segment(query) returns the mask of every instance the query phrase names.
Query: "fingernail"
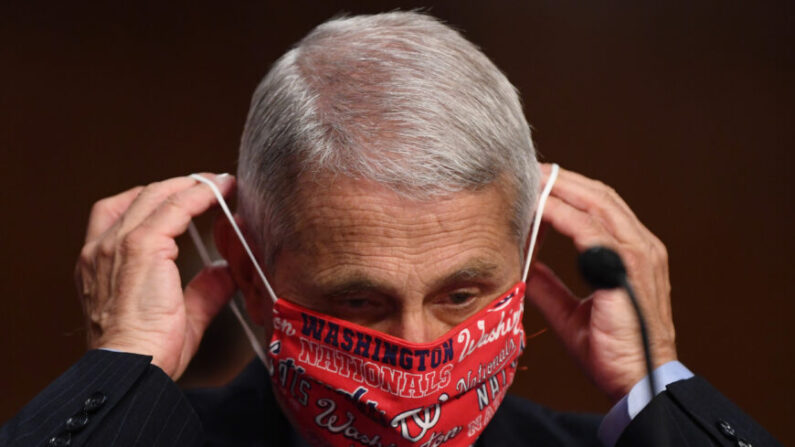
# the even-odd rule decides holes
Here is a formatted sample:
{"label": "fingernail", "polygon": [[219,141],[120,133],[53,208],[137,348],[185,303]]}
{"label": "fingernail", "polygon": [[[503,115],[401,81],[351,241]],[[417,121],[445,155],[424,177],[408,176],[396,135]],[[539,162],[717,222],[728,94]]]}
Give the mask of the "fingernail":
{"label": "fingernail", "polygon": [[223,184],[231,180],[232,176],[228,173],[224,173],[217,175],[215,179],[216,183]]}

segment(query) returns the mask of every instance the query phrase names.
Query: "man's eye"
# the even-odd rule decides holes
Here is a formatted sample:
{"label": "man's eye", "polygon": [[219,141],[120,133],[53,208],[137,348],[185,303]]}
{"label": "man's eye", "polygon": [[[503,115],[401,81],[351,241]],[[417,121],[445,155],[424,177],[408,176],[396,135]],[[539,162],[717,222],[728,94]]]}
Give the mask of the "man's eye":
{"label": "man's eye", "polygon": [[332,303],[331,308],[327,311],[331,315],[358,324],[367,326],[369,324],[381,320],[388,312],[388,305],[382,299],[365,297],[363,298],[353,297],[337,298]]}
{"label": "man's eye", "polygon": [[353,298],[355,299],[346,299],[343,303],[346,307],[354,309],[360,309],[364,308],[370,304],[372,304],[366,299]]}
{"label": "man's eye", "polygon": [[450,304],[457,306],[461,306],[465,305],[469,303],[475,299],[475,294],[468,292],[454,292],[456,293],[451,293],[448,297]]}

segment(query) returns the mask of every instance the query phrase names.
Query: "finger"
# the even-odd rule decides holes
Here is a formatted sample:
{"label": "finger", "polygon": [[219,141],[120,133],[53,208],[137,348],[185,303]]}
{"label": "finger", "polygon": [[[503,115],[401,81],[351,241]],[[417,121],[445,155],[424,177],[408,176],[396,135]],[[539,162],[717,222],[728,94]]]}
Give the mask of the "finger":
{"label": "finger", "polygon": [[[134,231],[143,231],[148,234],[173,238],[185,232],[192,218],[203,213],[210,207],[217,203],[216,196],[207,184],[194,182],[193,186],[170,196],[158,206],[146,220]],[[235,181],[231,175],[211,177],[215,182],[219,190],[223,196],[228,196],[233,189]]]}
{"label": "finger", "polygon": [[[563,179],[587,188],[596,189],[602,187],[611,188],[598,180],[592,179],[582,174],[559,167],[558,179]],[[551,164],[541,164],[542,181],[546,181],[551,173]],[[628,204],[618,195],[616,194],[615,198],[617,198],[616,204],[625,208],[628,212],[632,213],[632,211]]]}
{"label": "finger", "polygon": [[[186,177],[193,183],[192,187],[170,196],[159,205],[151,217],[130,231],[123,233],[118,222],[104,234],[97,247],[96,276],[107,280],[97,282],[96,286],[100,296],[108,298],[112,297],[113,280],[119,269],[128,264],[119,260],[123,259],[149,257],[155,254],[159,257],[171,260],[176,259],[179,251],[174,238],[185,231],[192,217],[201,213],[215,203],[215,197],[208,186]],[[234,183],[231,176],[217,177],[209,174],[209,178],[215,179],[222,193],[228,193]],[[177,182],[167,181],[173,187]],[[201,200],[197,200],[196,195],[202,195]],[[142,195],[147,191],[141,191]]]}
{"label": "finger", "polygon": [[550,325],[559,333],[565,327],[581,302],[555,274],[552,270],[543,263],[537,262],[531,268],[527,283],[527,297],[539,310]]}
{"label": "finger", "polygon": [[190,327],[196,337],[196,341],[200,340],[202,335],[213,318],[218,314],[222,307],[228,303],[233,296],[237,288],[234,282],[228,265],[223,261],[205,268],[194,277],[187,286],[184,292],[186,314],[190,323]]}
{"label": "finger", "polygon": [[611,187],[597,180],[591,179],[581,174],[571,171],[565,171],[564,176],[573,182],[585,188],[594,189],[600,189],[615,204],[624,210],[628,219],[635,224],[636,229],[645,237],[649,239],[656,239],[656,236],[643,224],[623,198]]}
{"label": "finger", "polygon": [[[121,224],[117,231],[117,237],[122,237],[134,228],[138,227],[157,208],[167,199],[173,195],[197,185],[197,181],[187,176],[172,178],[164,181],[152,183],[146,186],[128,208],[127,212],[123,215]],[[201,174],[208,178],[214,178],[215,176],[211,174]]]}
{"label": "finger", "polygon": [[[141,220],[143,213],[162,203],[168,196],[168,192],[179,191],[197,184],[195,180],[188,177],[179,177],[153,183],[141,189],[126,209],[110,227],[85,246],[83,251],[88,254],[95,264],[96,276],[100,278],[111,278],[114,271],[121,265],[115,261],[120,244],[130,249],[139,250],[143,239],[147,239],[151,236],[142,231],[134,238],[129,238],[134,223]],[[101,281],[97,286],[101,295],[110,296],[109,292],[112,285],[110,281]],[[168,257],[176,258],[176,244],[171,241],[168,252],[173,254]],[[166,245],[160,244],[161,248]]]}
{"label": "finger", "polygon": [[561,170],[558,179],[553,188],[551,194],[578,209],[597,216],[614,237],[626,242],[637,241],[647,236],[645,229],[623,199],[616,193],[614,189],[598,181],[587,178],[579,174],[569,171]]}
{"label": "finger", "polygon": [[110,228],[127,209],[144,188],[140,186],[137,186],[121,193],[98,201],[93,206],[90,215],[86,233],[85,242],[87,244],[97,239]]}
{"label": "finger", "polygon": [[572,239],[579,252],[596,245],[602,245],[613,248],[617,246],[615,238],[606,230],[601,222],[593,216],[576,208],[556,197],[548,196],[545,209],[542,219],[547,222],[558,232]]}

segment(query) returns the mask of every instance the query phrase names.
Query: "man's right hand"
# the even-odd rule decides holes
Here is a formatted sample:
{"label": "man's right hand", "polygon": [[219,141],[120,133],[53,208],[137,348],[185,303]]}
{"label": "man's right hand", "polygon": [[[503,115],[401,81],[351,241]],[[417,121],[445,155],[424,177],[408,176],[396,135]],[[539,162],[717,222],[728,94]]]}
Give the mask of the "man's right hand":
{"label": "man's right hand", "polygon": [[[99,201],[93,206],[89,220],[85,243],[77,263],[75,274],[78,289],[87,323],[90,348],[106,348],[153,356],[153,362],[175,380],[182,374],[196,351],[202,336],[210,321],[230,299],[236,288],[227,266],[214,266],[203,269],[183,290],[177,266],[178,247],[174,238],[185,232],[192,218],[204,212],[217,202],[208,186],[188,177],[179,177],[133,189]],[[217,176],[205,174],[207,178],[214,180],[225,197],[234,189],[234,177],[225,175]]]}

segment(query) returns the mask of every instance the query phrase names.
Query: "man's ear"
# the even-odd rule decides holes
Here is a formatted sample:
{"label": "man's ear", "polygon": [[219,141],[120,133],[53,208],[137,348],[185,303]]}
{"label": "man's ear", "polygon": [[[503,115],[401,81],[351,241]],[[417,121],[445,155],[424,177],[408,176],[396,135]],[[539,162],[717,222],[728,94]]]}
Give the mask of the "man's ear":
{"label": "man's ear", "polygon": [[[264,326],[266,320],[265,316],[270,315],[272,303],[263,283],[233,228],[225,216],[219,215],[216,219],[214,229],[215,245],[221,255],[227,262],[235,282],[245,297],[247,311],[252,321],[257,325]],[[251,240],[247,235],[242,221],[238,215],[234,215],[235,220],[242,233],[255,255],[257,257],[256,246],[252,245]]]}

